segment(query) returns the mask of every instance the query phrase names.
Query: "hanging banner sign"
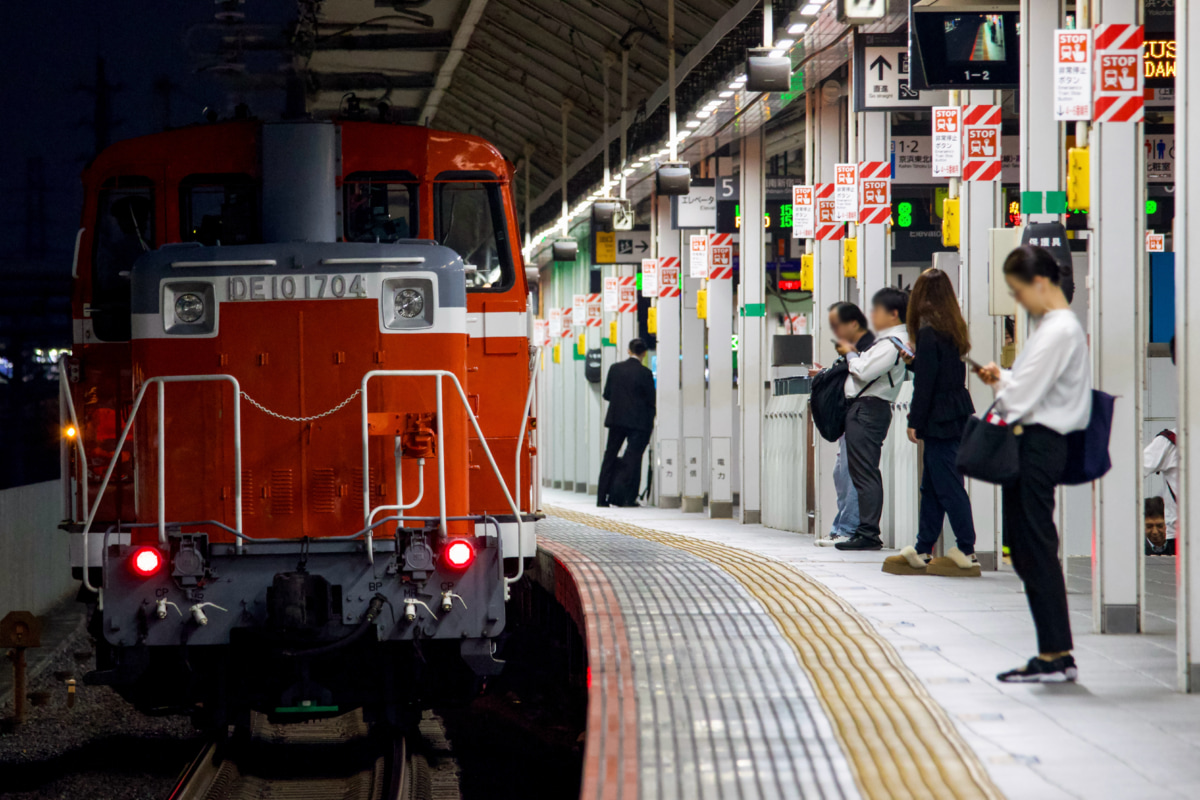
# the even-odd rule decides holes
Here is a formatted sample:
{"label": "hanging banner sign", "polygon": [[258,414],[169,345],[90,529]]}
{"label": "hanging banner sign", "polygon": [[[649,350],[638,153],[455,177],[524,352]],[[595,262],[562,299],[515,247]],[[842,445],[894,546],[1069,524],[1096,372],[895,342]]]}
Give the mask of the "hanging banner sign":
{"label": "hanging banner sign", "polygon": [[676,298],[680,296],[680,266],[678,257],[660,257],[659,270],[659,298]]}
{"label": "hanging banner sign", "polygon": [[539,319],[534,320],[534,342],[535,346],[544,346],[549,345],[550,341],[549,328],[549,324],[547,320]]}
{"label": "hanging banner sign", "polygon": [[560,338],[562,333],[562,310],[558,308],[552,308],[549,312],[548,328],[550,336],[554,338]]}
{"label": "hanging banner sign", "polygon": [[814,188],[810,185],[796,185],[792,187],[793,207],[793,238],[802,239],[810,239],[815,237],[815,217]]}
{"label": "hanging banner sign", "polygon": [[689,278],[708,278],[708,237],[704,235],[691,235],[690,241]]}
{"label": "hanging banner sign", "polygon": [[585,313],[586,327],[601,327],[603,311],[602,306],[601,294],[597,293],[592,293],[587,295],[587,299]]}
{"label": "hanging banner sign", "polygon": [[1000,181],[1002,168],[1001,149],[1001,105],[969,105],[963,107],[962,118],[964,152],[962,178],[967,181]]}
{"label": "hanging banner sign", "polygon": [[658,296],[658,263],[657,259],[642,259],[641,263],[642,283],[642,296],[654,298]]}
{"label": "hanging banner sign", "polygon": [[605,277],[603,287],[603,310],[607,312],[617,312],[619,305],[619,288],[620,282],[618,277]]}
{"label": "hanging banner sign", "polygon": [[932,111],[933,126],[932,143],[932,168],[934,178],[946,178],[961,177],[962,163],[961,124],[961,109],[957,107],[934,107]]}
{"label": "hanging banner sign", "polygon": [[1144,35],[1142,26],[1118,23],[1095,25],[1095,50],[1094,121],[1099,122],[1142,122],[1144,117],[1143,60]]}
{"label": "hanging banner sign", "polygon": [[574,294],[572,303],[574,324],[583,325],[586,319],[586,312],[587,294]]}
{"label": "hanging banner sign", "polygon": [[1092,48],[1092,30],[1055,30],[1054,45],[1055,119],[1059,121],[1090,121],[1092,112],[1091,60]]}
{"label": "hanging banner sign", "polygon": [[837,221],[858,222],[858,207],[857,164],[835,164],[834,214]]}

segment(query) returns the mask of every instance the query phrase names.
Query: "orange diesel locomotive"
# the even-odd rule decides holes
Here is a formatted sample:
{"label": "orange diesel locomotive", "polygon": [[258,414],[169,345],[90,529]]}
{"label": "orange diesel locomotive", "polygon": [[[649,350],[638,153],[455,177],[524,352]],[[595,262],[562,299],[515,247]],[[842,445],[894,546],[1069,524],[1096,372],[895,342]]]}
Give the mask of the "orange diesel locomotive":
{"label": "orange diesel locomotive", "polygon": [[90,682],[111,684],[143,709],[192,713],[202,725],[239,722],[252,710],[290,719],[359,708],[392,721],[444,694],[469,691],[480,677],[498,671],[493,642],[504,628],[507,589],[534,551],[532,466],[528,436],[532,384],[529,310],[507,163],[487,142],[472,136],[360,121],[264,123],[245,119],[169,132],[114,144],[86,170],[84,221],[77,241],[74,296],[75,350],[64,371],[64,417],[77,434],[70,447],[68,513],[74,566],[91,602],[100,663]]}

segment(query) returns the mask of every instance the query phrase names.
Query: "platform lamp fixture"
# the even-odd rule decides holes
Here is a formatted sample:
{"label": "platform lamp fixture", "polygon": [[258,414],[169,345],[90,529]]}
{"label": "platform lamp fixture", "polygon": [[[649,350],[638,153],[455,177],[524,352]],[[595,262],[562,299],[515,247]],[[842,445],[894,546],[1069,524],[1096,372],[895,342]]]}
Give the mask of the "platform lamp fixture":
{"label": "platform lamp fixture", "polygon": [[[773,11],[771,0],[763,0],[763,47],[747,49],[747,60],[745,74],[745,90],[753,92],[782,92],[790,89],[791,77],[791,60],[786,51],[772,46],[774,33]],[[802,14],[809,10],[816,3],[810,3],[801,10]]]}
{"label": "platform lamp fixture", "polygon": [[572,262],[576,261],[578,254],[578,242],[572,239],[558,239],[553,242],[552,247],[552,257],[555,262]]}
{"label": "platform lamp fixture", "polygon": [[675,55],[675,15],[674,0],[668,0],[667,6],[668,16],[667,34],[669,102],[668,161],[660,163],[657,169],[655,185],[657,194],[661,196],[677,196],[689,194],[691,171],[688,163],[678,159],[678,130]]}

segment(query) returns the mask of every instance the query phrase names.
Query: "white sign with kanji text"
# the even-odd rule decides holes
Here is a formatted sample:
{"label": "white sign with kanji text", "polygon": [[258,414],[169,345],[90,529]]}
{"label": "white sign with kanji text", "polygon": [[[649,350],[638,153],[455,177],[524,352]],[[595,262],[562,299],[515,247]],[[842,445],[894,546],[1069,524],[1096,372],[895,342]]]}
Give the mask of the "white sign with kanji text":
{"label": "white sign with kanji text", "polygon": [[1055,31],[1054,41],[1055,119],[1061,121],[1090,121],[1092,114],[1092,87],[1091,82],[1092,30],[1060,30]]}

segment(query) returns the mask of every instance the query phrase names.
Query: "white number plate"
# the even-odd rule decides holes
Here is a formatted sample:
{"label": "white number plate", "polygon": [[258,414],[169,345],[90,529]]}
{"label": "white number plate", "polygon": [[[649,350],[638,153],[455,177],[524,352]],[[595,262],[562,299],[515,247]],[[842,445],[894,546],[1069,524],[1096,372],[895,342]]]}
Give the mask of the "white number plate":
{"label": "white number plate", "polygon": [[306,274],[308,275],[232,276],[226,279],[226,298],[230,301],[300,300],[359,298],[368,298],[367,285],[362,274]]}

